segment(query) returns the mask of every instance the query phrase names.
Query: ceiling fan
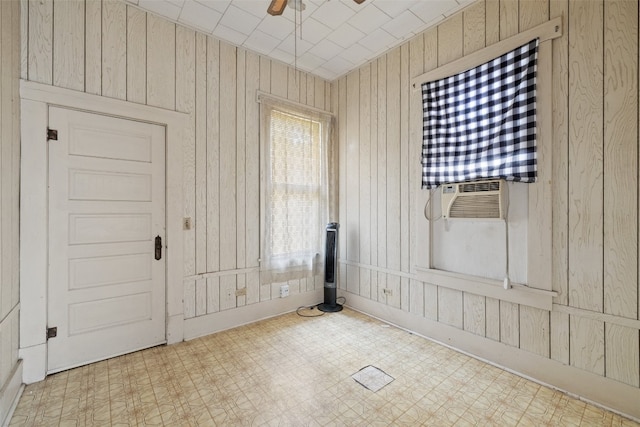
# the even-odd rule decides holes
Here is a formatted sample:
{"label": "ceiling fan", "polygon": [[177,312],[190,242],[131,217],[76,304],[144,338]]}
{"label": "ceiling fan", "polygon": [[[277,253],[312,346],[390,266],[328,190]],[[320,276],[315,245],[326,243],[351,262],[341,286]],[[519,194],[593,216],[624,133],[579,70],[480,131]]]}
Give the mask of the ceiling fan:
{"label": "ceiling fan", "polygon": [[[268,13],[273,16],[277,16],[282,14],[284,10],[287,5],[287,0],[272,0],[270,5],[268,9]],[[300,0],[294,0],[294,6],[298,6],[295,8],[302,7],[297,4],[303,2]],[[356,3],[361,4],[366,0],[354,0]]]}

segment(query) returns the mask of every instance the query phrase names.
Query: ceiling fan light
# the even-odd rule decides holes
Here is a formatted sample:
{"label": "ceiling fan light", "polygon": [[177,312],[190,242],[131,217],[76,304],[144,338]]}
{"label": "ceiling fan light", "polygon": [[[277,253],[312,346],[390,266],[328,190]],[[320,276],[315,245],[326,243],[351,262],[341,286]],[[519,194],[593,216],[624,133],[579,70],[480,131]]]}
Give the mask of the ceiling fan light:
{"label": "ceiling fan light", "polygon": [[366,0],[353,0],[358,4],[360,4],[364,2]]}
{"label": "ceiling fan light", "polygon": [[287,4],[287,0],[272,0],[270,5],[268,9],[268,13],[273,16],[277,16],[282,15],[283,12]]}

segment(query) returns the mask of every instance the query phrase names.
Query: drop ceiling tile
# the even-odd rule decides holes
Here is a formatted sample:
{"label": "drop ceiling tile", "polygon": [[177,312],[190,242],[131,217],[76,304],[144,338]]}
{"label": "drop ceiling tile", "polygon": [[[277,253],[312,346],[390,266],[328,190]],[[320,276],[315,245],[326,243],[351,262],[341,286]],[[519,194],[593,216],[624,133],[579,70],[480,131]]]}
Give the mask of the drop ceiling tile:
{"label": "drop ceiling tile", "polygon": [[234,0],[232,4],[237,7],[243,10],[260,19],[264,18],[269,4],[263,0]]}
{"label": "drop ceiling tile", "polygon": [[390,20],[390,17],[380,10],[373,4],[369,4],[356,13],[349,21],[349,24],[360,31],[366,34],[370,33],[376,29],[381,27],[382,25]]}
{"label": "drop ceiling tile", "polygon": [[181,10],[181,8],[167,1],[149,0],[139,0],[139,6],[145,9],[174,21],[177,20]]}
{"label": "drop ceiling tile", "polygon": [[220,21],[220,24],[224,25],[246,35],[250,35],[255,28],[257,27],[261,20],[245,11],[231,4]]}
{"label": "drop ceiling tile", "polygon": [[295,36],[292,34],[283,41],[283,42],[278,45],[278,49],[282,50],[291,54],[297,53],[298,57],[299,56],[305,53],[314,46],[314,45],[305,40]]}
{"label": "drop ceiling tile", "polygon": [[185,0],[165,0],[181,8],[184,6]]}
{"label": "drop ceiling tile", "polygon": [[410,8],[413,13],[426,23],[433,21],[437,16],[444,15],[448,10],[459,7],[455,0],[432,0],[427,2],[423,1],[419,2]]}
{"label": "drop ceiling tile", "polygon": [[[376,0],[375,5],[385,13],[391,17],[395,17],[399,15],[406,10],[418,3],[418,0]],[[422,0],[423,3],[427,0]]]}
{"label": "drop ceiling tile", "polygon": [[332,58],[337,55],[340,50],[341,50],[339,46],[326,39],[321,41],[309,50],[309,52],[323,59],[328,60]]}
{"label": "drop ceiling tile", "polygon": [[246,48],[254,50],[260,53],[268,54],[276,48],[280,42],[277,38],[271,36],[258,30],[256,30],[249,36],[243,44]]}
{"label": "drop ceiling tile", "polygon": [[355,11],[338,1],[328,1],[324,3],[313,12],[313,18],[333,29],[336,29],[356,13]]}
{"label": "drop ceiling tile", "polygon": [[299,66],[311,70],[313,70],[319,67],[326,61],[309,52],[308,52],[298,57],[297,62]]}
{"label": "drop ceiling tile", "polygon": [[196,2],[187,2],[182,9],[182,11],[178,20],[181,23],[198,28],[208,33],[212,33],[223,14]]}
{"label": "drop ceiling tile", "polygon": [[384,25],[382,28],[397,39],[402,39],[408,35],[412,35],[412,33],[420,28],[425,23],[410,11],[408,10],[397,16],[392,20]]}
{"label": "drop ceiling tile", "polygon": [[320,67],[321,68],[316,68],[312,73],[317,76],[324,79],[330,81],[332,80],[337,76],[341,75],[345,73],[342,73],[338,74],[333,71],[325,69]]}
{"label": "drop ceiling tile", "polygon": [[278,49],[273,49],[269,54],[270,57],[289,65],[294,63],[295,59],[294,55],[288,52]]}
{"label": "drop ceiling tile", "polygon": [[217,11],[221,13],[224,13],[227,9],[229,5],[231,2],[231,0],[195,0],[198,2]]}
{"label": "drop ceiling tile", "polygon": [[372,51],[375,52],[379,51],[380,49],[398,42],[398,40],[394,37],[384,30],[380,28],[371,33],[358,42],[362,45]]}
{"label": "drop ceiling tile", "polygon": [[363,63],[370,59],[374,58],[373,52],[361,45],[357,43],[348,48],[343,50],[339,56],[344,59],[354,63]]}
{"label": "drop ceiling tile", "polygon": [[330,34],[327,39],[335,43],[343,48],[346,48],[352,45],[361,39],[366,35],[347,23],[345,23],[337,29]]}
{"label": "drop ceiling tile", "polygon": [[212,34],[216,37],[238,46],[241,46],[247,38],[247,36],[223,25],[218,24]]}
{"label": "drop ceiling tile", "polygon": [[463,9],[471,3],[467,2],[458,1],[459,5],[458,7],[451,9],[445,12],[444,15],[447,16],[447,17],[452,15]]}
{"label": "drop ceiling tile", "polygon": [[339,57],[335,57],[328,61],[320,67],[334,72],[337,74],[343,74],[353,68],[354,63]]}
{"label": "drop ceiling tile", "polygon": [[263,32],[279,39],[284,39],[290,35],[294,30],[294,24],[287,20],[283,21],[280,17],[275,17],[268,15],[261,21],[257,28],[259,30]]}
{"label": "drop ceiling tile", "polygon": [[316,44],[328,36],[331,32],[331,28],[330,28],[316,20],[312,18],[309,18],[303,21],[302,32],[302,39],[307,41],[313,44]]}

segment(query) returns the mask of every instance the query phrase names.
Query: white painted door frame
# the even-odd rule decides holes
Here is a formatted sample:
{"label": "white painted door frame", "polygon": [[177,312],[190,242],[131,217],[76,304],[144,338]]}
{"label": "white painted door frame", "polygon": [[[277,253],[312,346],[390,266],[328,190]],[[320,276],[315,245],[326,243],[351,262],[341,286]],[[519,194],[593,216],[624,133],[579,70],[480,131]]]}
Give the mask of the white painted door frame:
{"label": "white painted door frame", "polygon": [[167,342],[171,344],[183,340],[184,317],[183,312],[183,239],[182,222],[183,200],[183,162],[182,139],[189,126],[188,115],[176,112],[21,80],[21,192],[20,231],[21,235],[20,264],[21,283],[20,290],[20,345],[19,356],[24,360],[23,381],[28,384],[44,379],[46,372],[47,285],[47,267],[48,203],[47,199],[48,159],[46,136],[49,105],[53,105],[162,125],[166,127],[166,244],[167,248],[166,295]]}

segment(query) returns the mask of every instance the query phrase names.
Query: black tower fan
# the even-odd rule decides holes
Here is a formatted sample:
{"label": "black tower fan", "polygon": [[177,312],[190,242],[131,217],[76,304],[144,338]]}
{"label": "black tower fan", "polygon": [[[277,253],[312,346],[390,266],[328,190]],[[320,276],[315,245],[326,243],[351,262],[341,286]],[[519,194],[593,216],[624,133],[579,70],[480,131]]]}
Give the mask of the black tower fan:
{"label": "black tower fan", "polygon": [[317,306],[320,311],[327,312],[338,312],[342,310],[342,305],[336,303],[337,289],[337,275],[338,237],[339,223],[332,222],[326,225],[325,266],[324,302]]}

